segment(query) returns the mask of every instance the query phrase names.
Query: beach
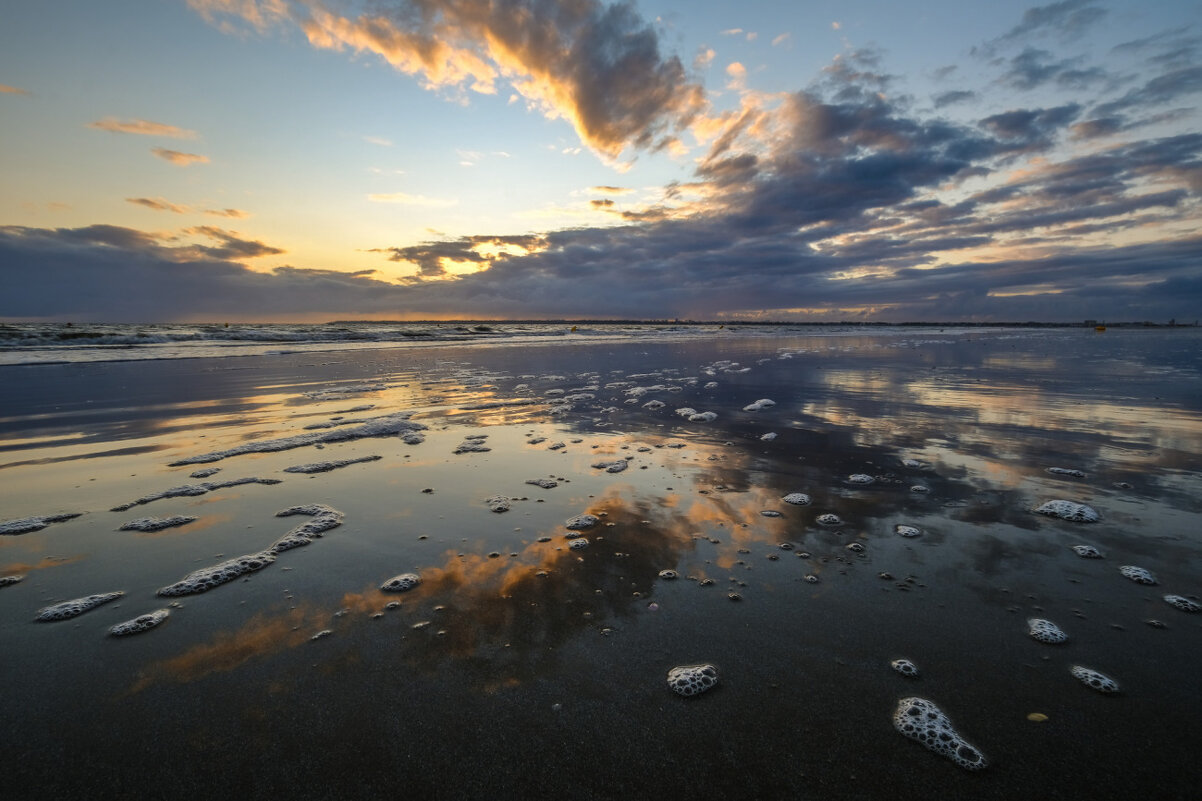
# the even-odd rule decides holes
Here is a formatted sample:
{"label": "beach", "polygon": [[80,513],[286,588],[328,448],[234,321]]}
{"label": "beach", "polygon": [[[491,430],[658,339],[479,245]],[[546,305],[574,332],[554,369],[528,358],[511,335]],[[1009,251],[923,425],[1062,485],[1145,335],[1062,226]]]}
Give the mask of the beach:
{"label": "beach", "polygon": [[[78,356],[0,365],[0,531],[0,576],[22,577],[0,588],[0,637],[5,788],[16,797],[378,798],[399,793],[427,798],[982,798],[1191,798],[1200,776],[1193,757],[1202,738],[1202,614],[1186,611],[1202,594],[1202,338],[1197,329],[949,328],[736,331],[684,327],[584,338],[532,335],[485,341],[357,342],[352,346],[144,358]],[[896,730],[899,700],[915,697],[932,701],[987,763],[969,770]],[[244,554],[260,560],[203,592],[159,594]],[[690,698],[671,691],[669,670],[712,664],[718,684]],[[39,612],[67,600],[123,592],[77,616],[37,622]],[[143,632],[117,637],[110,628],[162,609],[169,614]],[[1075,666],[1105,674],[1120,690],[1102,693],[1072,675]],[[1058,644],[1031,637],[1031,620],[1049,620],[1068,637]],[[402,592],[380,586],[405,573],[418,579]],[[1141,567],[1156,583],[1142,584],[1119,569]],[[890,663],[908,659],[919,673],[906,677]]]}

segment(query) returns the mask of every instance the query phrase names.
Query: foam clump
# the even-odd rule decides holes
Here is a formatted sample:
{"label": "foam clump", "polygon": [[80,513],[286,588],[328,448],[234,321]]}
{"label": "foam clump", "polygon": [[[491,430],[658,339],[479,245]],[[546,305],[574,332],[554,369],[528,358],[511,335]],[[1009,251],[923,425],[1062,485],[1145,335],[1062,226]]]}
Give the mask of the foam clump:
{"label": "foam clump", "polygon": [[790,493],[782,497],[783,502],[799,506],[807,506],[811,504],[812,500],[810,496],[806,494],[798,492]]}
{"label": "foam clump", "polygon": [[175,583],[159,589],[157,594],[168,597],[202,593],[249,573],[263,569],[275,561],[277,555],[269,550],[243,555],[212,566],[194,571]]}
{"label": "foam clump", "polygon": [[691,415],[687,418],[689,422],[711,422],[717,419],[718,415],[711,411],[706,411],[704,412],[699,412]]}
{"label": "foam clump", "polygon": [[760,440],[763,441],[772,441],[776,439],[778,435],[774,432],[769,432],[761,435]]}
{"label": "foam clump", "polygon": [[1144,568],[1132,565],[1124,565],[1119,567],[1119,572],[1125,577],[1137,583],[1145,585],[1156,585],[1158,582],[1155,576],[1151,572]]}
{"label": "foam clump", "polygon": [[580,550],[588,547],[589,541],[585,538],[575,538],[568,541],[568,547],[572,550]]}
{"label": "foam clump", "polygon": [[249,442],[234,448],[207,453],[170,463],[169,467],[212,462],[242,454],[276,452],[311,445],[346,441],[363,438],[402,435],[409,432],[426,430],[426,426],[409,420],[413,412],[401,412],[368,420],[359,425],[342,427],[325,432],[315,432],[276,439]]}
{"label": "foam clump", "polygon": [[1085,478],[1086,474],[1082,470],[1056,467],[1047,468],[1047,472],[1052,474],[1069,476],[1079,478]]}
{"label": "foam clump", "polygon": [[672,580],[676,579],[680,576],[677,571],[670,569],[660,570],[658,574],[659,578],[666,580]]}
{"label": "foam clump", "polygon": [[73,618],[99,606],[124,596],[124,591],[116,591],[107,593],[95,594],[45,607],[37,613],[35,620],[45,622],[63,620]]}
{"label": "foam clump", "polygon": [[403,573],[389,579],[379,586],[381,590],[389,592],[407,592],[420,584],[421,580],[420,576],[414,573]]}
{"label": "foam clump", "polygon": [[1089,545],[1075,545],[1070,547],[1079,557],[1093,559],[1097,559],[1104,558],[1102,554],[1096,547]]}
{"label": "foam clump", "polygon": [[963,739],[955,729],[948,717],[931,701],[917,697],[901,698],[893,717],[894,728],[904,735],[921,743],[929,749],[950,759],[962,768],[973,770],[984,768],[987,764],[985,756],[976,748]]}
{"label": "foam clump", "polygon": [[309,474],[327,472],[351,465],[379,460],[383,457],[377,455],[371,455],[354,459],[326,461],[285,467],[283,472]]}
{"label": "foam clump", "polygon": [[79,517],[83,513],[65,513],[56,515],[37,516],[0,522],[0,535],[18,535],[43,529],[52,523],[59,522]]}
{"label": "foam clump", "polygon": [[1075,665],[1070,668],[1071,674],[1085,685],[1099,692],[1107,694],[1119,693],[1119,684],[1109,677],[1097,671],[1079,665]]}
{"label": "foam clump", "polygon": [[1089,506],[1065,500],[1052,500],[1046,502],[1033,511],[1046,516],[1055,517],[1067,521],[1088,523],[1097,522],[1100,518],[1098,512]]}
{"label": "foam clump", "polygon": [[744,407],[743,406],[743,411],[752,412],[759,411],[776,405],[775,401],[768,399],[760,399]]}
{"label": "foam clump", "polygon": [[892,668],[899,673],[907,677],[916,678],[919,676],[919,671],[916,665],[909,660],[904,658],[894,660],[890,663]]}
{"label": "foam clump", "polygon": [[912,538],[920,536],[922,532],[919,528],[913,526],[902,524],[897,524],[895,527],[895,531],[897,535],[907,538]]}
{"label": "foam clump", "polygon": [[686,697],[692,697],[712,689],[718,682],[718,673],[716,667],[711,664],[699,664],[701,665],[678,666],[669,670],[667,677],[668,687],[679,695]]}
{"label": "foam clump", "polygon": [[556,488],[559,484],[554,480],[547,478],[526,480],[525,483],[545,489]]}
{"label": "foam clump", "polygon": [[129,530],[145,532],[154,532],[194,522],[198,517],[177,515],[165,518],[148,517],[135,519],[122,525],[119,530],[125,531]]}
{"label": "foam clump", "polygon": [[849,475],[847,480],[851,483],[865,485],[874,483],[875,479],[871,475],[860,473]]}
{"label": "foam clump", "polygon": [[687,419],[693,415],[698,413],[696,409],[689,407],[683,407],[675,409],[675,414]]}
{"label": "foam clump", "polygon": [[1184,612],[1195,613],[1202,611],[1202,605],[1191,599],[1180,595],[1170,594],[1163,596],[1163,600],[1167,603]]}
{"label": "foam clump", "polygon": [[600,521],[597,516],[589,514],[584,514],[573,517],[564,523],[565,527],[571,530],[582,530],[590,528],[596,525]]}
{"label": "foam clump", "polygon": [[472,435],[465,438],[463,442],[454,449],[453,453],[457,454],[477,452],[487,452],[492,450],[483,443],[488,435]]}
{"label": "foam clump", "polygon": [[277,518],[304,514],[313,518],[293,528],[265,551],[275,556],[284,551],[311,544],[312,540],[321,537],[324,532],[340,526],[344,517],[342,512],[323,504],[312,504],[289,507],[276,513]]}
{"label": "foam clump", "polygon": [[652,400],[643,404],[643,408],[651,410],[658,410],[663,408],[667,405],[663,402],[658,400]]}
{"label": "foam clump", "polygon": [[489,497],[484,502],[488,506],[489,510],[495,513],[502,513],[510,510],[511,503],[511,499],[505,496],[499,495]]}
{"label": "foam clump", "polygon": [[842,524],[842,519],[838,516],[832,513],[825,513],[816,517],[816,522],[822,525],[833,526]]}
{"label": "foam clump", "polygon": [[9,586],[18,583],[24,579],[24,575],[15,575],[0,576],[0,587]]}
{"label": "foam clump", "polygon": [[168,609],[162,608],[115,625],[109,629],[109,633],[114,636],[123,636],[145,632],[157,626],[167,619],[170,613]]}
{"label": "foam clump", "polygon": [[1037,618],[1032,618],[1027,621],[1029,628],[1028,634],[1035,640],[1048,644],[1059,644],[1065,642],[1068,638],[1066,633],[1061,630],[1058,626],[1049,620]]}
{"label": "foam clump", "polygon": [[253,477],[245,477],[221,482],[204,482],[196,484],[188,484],[170,488],[162,492],[144,496],[134,501],[114,507],[110,511],[119,512],[128,510],[138,505],[144,505],[160,499],[179,497],[192,497],[202,495],[217,489],[222,489],[254,483],[265,485],[275,485],[283,482],[278,479],[268,479]]}
{"label": "foam clump", "polygon": [[603,469],[609,473],[618,473],[624,471],[628,466],[627,460],[618,460],[611,462],[598,462],[591,465],[594,469]]}
{"label": "foam clump", "polygon": [[194,471],[188,475],[192,478],[207,478],[221,471],[221,468],[217,467],[213,467],[211,468],[206,468]]}

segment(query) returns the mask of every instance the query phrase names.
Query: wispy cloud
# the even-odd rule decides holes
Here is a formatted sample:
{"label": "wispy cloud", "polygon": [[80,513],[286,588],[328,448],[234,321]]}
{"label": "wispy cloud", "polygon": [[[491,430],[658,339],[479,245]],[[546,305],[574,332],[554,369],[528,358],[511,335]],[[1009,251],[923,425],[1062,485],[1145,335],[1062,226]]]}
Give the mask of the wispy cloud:
{"label": "wispy cloud", "polygon": [[132,204],[139,205],[157,211],[165,211],[180,214],[186,213],[192,211],[187,207],[172,203],[162,198],[151,198],[142,197],[138,198],[126,198],[126,201]]}
{"label": "wispy cloud", "polygon": [[158,157],[178,166],[188,166],[195,163],[209,163],[209,158],[204,155],[189,153],[157,147],[152,149],[152,153]]}
{"label": "wispy cloud", "polygon": [[457,200],[449,199],[430,198],[420,195],[397,192],[395,193],[374,193],[367,196],[368,200],[372,202],[439,208],[450,207],[457,204]]}
{"label": "wispy cloud", "polygon": [[389,147],[393,146],[393,142],[389,139],[377,136],[363,136],[362,138],[365,142],[379,146],[385,147]]}
{"label": "wispy cloud", "polygon": [[182,139],[193,139],[197,137],[197,132],[168,124],[139,119],[122,120],[112,117],[107,117],[87,124],[87,127],[108,132]]}
{"label": "wispy cloud", "polygon": [[0,84],[0,94],[32,95],[29,91],[19,88],[3,84]]}
{"label": "wispy cloud", "polygon": [[772,46],[779,46],[787,42],[791,37],[791,33],[786,32],[780,34],[773,38],[771,42]]}
{"label": "wispy cloud", "polygon": [[227,208],[223,209],[207,209],[202,212],[207,215],[226,218],[241,219],[249,217],[250,213],[246,211],[234,208]]}

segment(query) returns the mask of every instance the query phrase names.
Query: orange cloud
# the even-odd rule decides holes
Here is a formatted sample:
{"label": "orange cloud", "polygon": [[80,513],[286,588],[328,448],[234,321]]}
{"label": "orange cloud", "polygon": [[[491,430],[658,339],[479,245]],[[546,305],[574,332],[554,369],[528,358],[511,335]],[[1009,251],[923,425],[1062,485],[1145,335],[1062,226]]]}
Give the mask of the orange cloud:
{"label": "orange cloud", "polygon": [[153,148],[152,151],[155,155],[173,164],[180,166],[188,166],[194,163],[209,163],[209,158],[203,155],[183,152],[162,148]]}
{"label": "orange cloud", "polygon": [[97,121],[88,123],[87,127],[117,133],[122,133],[182,139],[193,139],[197,137],[196,132],[172,125],[139,119],[121,120],[111,117],[107,117]]}
{"label": "orange cloud", "polygon": [[168,211],[174,213],[186,213],[191,210],[187,207],[171,203],[162,198],[126,198],[126,202],[143,206],[150,209],[158,211]]}
{"label": "orange cloud", "polygon": [[32,94],[29,91],[8,85],[0,84],[0,93],[9,94],[28,95]]}

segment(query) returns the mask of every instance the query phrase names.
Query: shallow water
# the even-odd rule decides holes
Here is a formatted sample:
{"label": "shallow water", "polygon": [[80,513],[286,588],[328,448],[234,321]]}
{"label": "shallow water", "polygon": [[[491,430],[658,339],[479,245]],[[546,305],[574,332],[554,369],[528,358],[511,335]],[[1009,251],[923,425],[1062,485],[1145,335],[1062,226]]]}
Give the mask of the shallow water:
{"label": "shallow water", "polygon": [[[636,798],[665,792],[731,798],[972,798],[1191,797],[1197,778],[1193,757],[1202,729],[1202,616],[1173,609],[1160,596],[1202,594],[1202,339],[1193,331],[1012,330],[718,338],[375,349],[370,351],[0,368],[0,521],[75,511],[85,515],[0,540],[0,574],[26,577],[0,590],[5,786],[30,797],[209,796],[216,782],[246,797],[373,798],[402,791],[428,797]],[[317,502],[345,513],[345,523],[261,570],[200,595],[163,599],[154,592],[194,570],[265,548],[306,518],[274,516],[286,507]],[[361,420],[405,410],[426,428],[422,444],[375,437],[169,468],[172,462],[304,432],[309,424]],[[894,731],[891,718],[899,697],[929,697],[991,764],[971,774]],[[665,681],[670,667],[714,663],[720,685],[695,699],[673,696]],[[40,607],[112,589],[127,595],[66,622],[32,623]],[[244,484],[107,511],[176,486],[248,477],[283,480],[278,485]],[[1084,525],[1032,513],[1051,498],[1089,504],[1102,520]],[[143,634],[113,639],[107,628],[179,600],[168,621]],[[1116,679],[1123,692],[1107,697],[1080,684],[1068,670],[1079,663]],[[569,550],[565,520],[587,512],[601,517],[584,550]],[[197,516],[197,521],[151,533],[117,530],[135,517]],[[1052,619],[1070,640],[1046,646],[1026,635],[1030,617]],[[382,458],[310,475],[283,472],[288,466],[377,455]],[[379,584],[402,572],[419,572],[424,582],[406,594],[380,593]],[[1143,587],[1118,574],[1129,563],[1151,570],[1160,585]],[[473,434],[487,434],[487,452],[452,453]],[[920,667],[920,679],[901,677],[889,663],[904,656]],[[688,422],[675,408],[716,412],[714,422]],[[1077,557],[1074,544],[1096,545],[1104,559]],[[510,512],[492,513],[487,498],[511,497]],[[781,502],[792,491],[811,495],[809,507]],[[591,466],[631,457],[620,474]],[[918,538],[897,536],[899,523],[921,529]],[[525,482],[545,476],[559,481],[549,490]],[[843,525],[819,525],[823,513],[837,513]],[[561,397],[588,394],[561,411]],[[745,413],[760,398],[776,405]]]}

